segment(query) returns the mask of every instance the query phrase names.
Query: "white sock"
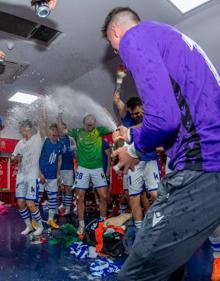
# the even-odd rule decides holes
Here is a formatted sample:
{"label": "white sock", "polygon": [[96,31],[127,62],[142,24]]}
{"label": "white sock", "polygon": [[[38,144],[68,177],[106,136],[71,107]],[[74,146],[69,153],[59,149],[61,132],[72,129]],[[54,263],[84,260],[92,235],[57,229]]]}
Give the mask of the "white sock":
{"label": "white sock", "polygon": [[24,220],[26,227],[28,227],[32,228],[32,224],[30,219],[26,219]]}
{"label": "white sock", "polygon": [[66,215],[70,213],[70,207],[66,207],[65,214]]}
{"label": "white sock", "polygon": [[42,223],[41,223],[33,233],[33,235],[37,236],[41,235],[44,229]]}
{"label": "white sock", "polygon": [[142,220],[138,221],[139,220],[135,220],[134,223],[136,228],[139,229],[141,228],[142,224]]}
{"label": "white sock", "polygon": [[48,220],[53,220],[54,218],[54,214],[55,216],[56,212],[53,212],[49,210],[49,215]]}
{"label": "white sock", "polygon": [[79,220],[79,226],[83,227],[84,229],[85,225],[85,221],[83,220]]}
{"label": "white sock", "polygon": [[31,232],[33,230],[32,223],[31,225],[31,220],[30,219],[26,219],[24,220],[26,227],[21,233],[21,235],[28,235],[30,231]]}

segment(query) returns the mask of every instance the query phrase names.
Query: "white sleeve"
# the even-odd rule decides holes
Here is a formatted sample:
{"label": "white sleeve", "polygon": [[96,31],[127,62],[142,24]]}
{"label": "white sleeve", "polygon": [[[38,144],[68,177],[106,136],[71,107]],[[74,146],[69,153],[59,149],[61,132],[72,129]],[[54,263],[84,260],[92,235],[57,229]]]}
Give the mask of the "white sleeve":
{"label": "white sleeve", "polygon": [[21,148],[22,140],[21,140],[16,144],[13,154],[12,152],[12,156],[15,156],[19,154],[23,154],[21,152]]}

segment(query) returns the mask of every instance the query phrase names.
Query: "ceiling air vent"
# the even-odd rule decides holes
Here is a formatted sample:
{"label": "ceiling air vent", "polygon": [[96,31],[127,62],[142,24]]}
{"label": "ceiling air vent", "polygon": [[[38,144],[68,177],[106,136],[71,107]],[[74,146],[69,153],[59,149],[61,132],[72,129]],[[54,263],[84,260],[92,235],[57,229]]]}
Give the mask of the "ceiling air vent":
{"label": "ceiling air vent", "polygon": [[1,64],[0,71],[0,83],[13,83],[24,71],[29,65],[30,64],[13,61],[5,60],[3,67]]}
{"label": "ceiling air vent", "polygon": [[60,32],[54,29],[41,25],[32,33],[32,34],[30,38],[35,39],[39,41],[44,42],[48,45],[62,32]]}
{"label": "ceiling air vent", "polygon": [[27,20],[23,18],[16,16],[0,11],[0,31],[1,31],[12,34],[17,37],[19,37],[28,40],[35,40],[41,44],[45,46],[49,46],[57,37],[57,36],[61,34],[61,32],[49,27],[40,24],[33,21]]}
{"label": "ceiling air vent", "polygon": [[18,36],[25,38],[28,38],[29,35],[35,27],[36,25],[36,23],[19,17],[0,11],[0,30]]}

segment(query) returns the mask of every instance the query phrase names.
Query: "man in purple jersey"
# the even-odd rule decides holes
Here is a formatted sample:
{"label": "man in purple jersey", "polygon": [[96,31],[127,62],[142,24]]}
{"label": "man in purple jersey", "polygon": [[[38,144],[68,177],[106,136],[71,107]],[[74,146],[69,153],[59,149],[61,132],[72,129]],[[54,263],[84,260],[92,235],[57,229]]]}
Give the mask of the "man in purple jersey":
{"label": "man in purple jersey", "polygon": [[[169,164],[173,172],[168,174],[162,181],[159,187],[157,199],[145,217],[143,225],[138,234],[131,253],[127,259],[119,275],[119,280],[147,280],[162,281],[166,280],[170,274],[187,261],[194,252],[213,232],[220,223],[220,84],[220,78],[216,70],[202,49],[191,39],[168,25],[157,22],[141,22],[137,13],[127,7],[119,7],[112,10],[106,18],[102,30],[103,34],[118,53],[126,67],[131,73],[135,82],[138,93],[144,105],[144,117],[141,127],[120,131],[114,135],[115,139],[122,138],[127,141],[129,145],[118,149],[112,156],[119,156],[119,167],[124,169],[125,173],[137,163],[137,159],[145,152],[149,152],[162,144],[171,160]],[[216,253],[220,244],[220,232],[215,230],[213,240]],[[215,267],[211,280],[220,280]],[[217,265],[218,270],[220,263],[216,257]]]}

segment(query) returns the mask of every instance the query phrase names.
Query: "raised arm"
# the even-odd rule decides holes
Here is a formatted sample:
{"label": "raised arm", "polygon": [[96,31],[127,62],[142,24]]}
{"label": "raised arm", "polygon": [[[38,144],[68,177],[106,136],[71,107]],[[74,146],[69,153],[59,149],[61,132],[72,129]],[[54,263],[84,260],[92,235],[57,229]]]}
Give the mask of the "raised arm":
{"label": "raised arm", "polygon": [[46,109],[43,102],[43,97],[40,97],[40,114],[39,127],[40,135],[42,139],[46,139],[45,138],[48,134],[48,118],[47,114]]}
{"label": "raised arm", "polygon": [[57,123],[59,132],[59,134],[62,134],[62,130],[63,118],[63,111],[61,106],[59,106],[59,110],[57,119]]}
{"label": "raised arm", "polygon": [[114,104],[117,108],[119,112],[121,118],[124,118],[126,115],[127,111],[125,103],[121,100],[120,93],[116,91],[113,95],[113,102]]}

